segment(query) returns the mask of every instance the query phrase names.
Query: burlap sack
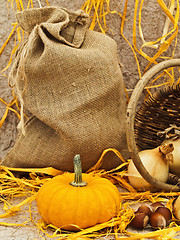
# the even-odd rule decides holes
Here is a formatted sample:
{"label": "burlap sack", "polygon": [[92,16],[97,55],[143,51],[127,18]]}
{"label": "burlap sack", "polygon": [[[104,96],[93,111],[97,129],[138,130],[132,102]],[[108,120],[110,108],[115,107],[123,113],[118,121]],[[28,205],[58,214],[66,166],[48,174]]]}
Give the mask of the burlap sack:
{"label": "burlap sack", "polygon": [[[29,35],[27,42],[20,49],[14,62],[10,76],[10,82],[14,81],[16,91],[25,107],[36,117],[25,126],[26,133],[25,136],[20,136],[11,152],[5,157],[4,162],[7,166],[30,167],[36,167],[53,166],[62,170],[73,170],[72,161],[75,154],[80,153],[84,171],[95,164],[100,156],[103,150],[110,147],[118,149],[124,157],[127,153],[125,130],[125,112],[126,106],[123,88],[123,80],[117,56],[117,47],[115,41],[104,34],[93,31],[87,29],[88,23],[88,16],[81,10],[74,12],[57,7],[44,7],[46,8],[26,10],[17,14],[17,20],[20,25]],[[107,170],[117,166],[121,161],[110,153],[103,165]]]}

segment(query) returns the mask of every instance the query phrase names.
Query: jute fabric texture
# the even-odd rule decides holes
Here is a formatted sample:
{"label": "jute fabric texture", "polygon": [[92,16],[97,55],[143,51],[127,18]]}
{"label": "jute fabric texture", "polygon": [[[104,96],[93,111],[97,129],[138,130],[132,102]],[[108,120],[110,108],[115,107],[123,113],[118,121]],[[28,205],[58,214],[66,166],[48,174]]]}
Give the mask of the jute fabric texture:
{"label": "jute fabric texture", "polygon": [[[17,13],[17,19],[19,24],[29,35],[28,39],[20,48],[14,61],[11,71],[9,79],[22,103],[34,116],[25,126],[25,136],[22,134],[18,137],[14,147],[7,155],[4,160],[5,164],[12,167],[39,167],[52,166],[65,171],[73,171],[73,158],[75,154],[80,154],[82,162],[83,171],[85,171],[96,163],[103,150],[107,148],[115,148],[120,151],[123,156],[127,156],[127,150],[125,132],[125,120],[126,102],[124,94],[123,81],[117,53],[117,46],[115,41],[106,35],[88,29],[88,15],[80,10],[74,12],[58,7],[47,7],[39,9],[32,9]],[[113,153],[108,153],[104,160],[102,167],[107,169],[111,169],[119,165],[121,161]]]}

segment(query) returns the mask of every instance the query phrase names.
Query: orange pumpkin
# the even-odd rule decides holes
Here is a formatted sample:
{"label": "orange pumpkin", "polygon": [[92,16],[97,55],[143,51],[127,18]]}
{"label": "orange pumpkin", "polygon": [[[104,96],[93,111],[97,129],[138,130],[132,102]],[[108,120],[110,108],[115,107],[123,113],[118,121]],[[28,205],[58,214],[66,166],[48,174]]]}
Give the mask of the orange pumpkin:
{"label": "orange pumpkin", "polygon": [[74,156],[74,165],[75,173],[64,173],[63,175],[59,175],[53,178],[44,184],[40,189],[37,196],[37,204],[39,212],[43,219],[47,224],[52,224],[57,227],[67,230],[77,231],[76,230],[93,226],[99,223],[102,223],[107,221],[114,217],[117,213],[119,209],[120,203],[120,196],[117,188],[109,180],[89,174],[82,174],[81,164],[79,155]]}

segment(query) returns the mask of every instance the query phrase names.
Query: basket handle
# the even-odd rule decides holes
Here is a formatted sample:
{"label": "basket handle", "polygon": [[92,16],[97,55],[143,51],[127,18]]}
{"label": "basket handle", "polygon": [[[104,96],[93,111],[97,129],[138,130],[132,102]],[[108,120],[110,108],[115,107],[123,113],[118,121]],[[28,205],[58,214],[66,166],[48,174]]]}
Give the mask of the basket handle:
{"label": "basket handle", "polygon": [[169,190],[174,191],[180,191],[180,187],[165,183],[158,181],[154,178],[151,176],[142,163],[142,162],[138,154],[138,150],[136,145],[134,131],[134,122],[137,104],[141,94],[143,92],[144,88],[147,84],[155,75],[161,71],[170,67],[180,66],[180,59],[170,59],[157,64],[147,71],[143,76],[138,82],[133,91],[127,108],[126,123],[126,131],[127,143],[130,154],[135,166],[144,179],[153,186],[158,189],[169,191]]}

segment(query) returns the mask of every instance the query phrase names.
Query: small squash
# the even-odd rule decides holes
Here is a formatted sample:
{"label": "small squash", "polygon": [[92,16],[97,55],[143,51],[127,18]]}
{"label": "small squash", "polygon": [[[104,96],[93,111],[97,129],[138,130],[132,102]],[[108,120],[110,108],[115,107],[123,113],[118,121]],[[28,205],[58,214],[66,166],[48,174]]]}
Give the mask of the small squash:
{"label": "small squash", "polygon": [[37,204],[38,210],[44,221],[48,224],[52,224],[57,227],[67,230],[74,231],[85,228],[93,226],[99,223],[102,223],[107,221],[114,217],[117,213],[119,209],[120,203],[120,195],[118,189],[109,180],[89,174],[82,174],[80,156],[76,155],[74,158],[74,167],[75,173],[64,173],[63,175],[59,175],[53,178],[44,184],[40,189],[37,196]]}

